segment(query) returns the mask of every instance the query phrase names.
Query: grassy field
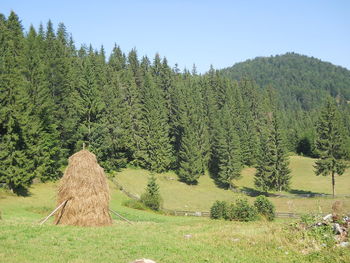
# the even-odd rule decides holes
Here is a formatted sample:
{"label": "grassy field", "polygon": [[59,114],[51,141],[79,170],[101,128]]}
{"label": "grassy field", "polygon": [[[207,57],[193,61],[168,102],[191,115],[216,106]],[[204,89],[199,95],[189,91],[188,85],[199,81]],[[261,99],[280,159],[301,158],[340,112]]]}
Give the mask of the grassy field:
{"label": "grassy field", "polygon": [[[276,197],[270,198],[279,212],[296,212],[303,213],[308,212],[325,213],[329,211],[334,200],[331,198],[295,198],[296,194],[320,193],[331,194],[331,184],[330,177],[314,176],[313,169],[314,159],[297,156],[290,157],[290,166],[292,173],[291,191],[281,193],[294,196],[293,198],[284,198]],[[219,189],[208,175],[200,177],[198,185],[187,185],[178,181],[175,173],[169,172],[170,173],[158,174],[157,176],[161,194],[164,200],[164,207],[168,209],[181,210],[204,211],[209,211],[210,207],[215,200],[223,200],[232,201],[242,195],[229,190]],[[129,168],[117,173],[115,180],[127,191],[140,196],[145,188],[149,174],[146,170]],[[254,191],[254,168],[245,168],[242,173],[242,177],[235,182],[240,189],[244,189],[250,191]],[[336,178],[336,190],[338,194],[350,194],[350,172],[348,169],[345,174]],[[350,198],[337,198],[343,201],[346,209],[350,210]],[[253,197],[247,197],[252,201]]]}
{"label": "grassy field", "polygon": [[47,222],[44,226],[39,226],[38,221],[50,212],[55,206],[56,183],[33,185],[30,197],[18,197],[2,193],[0,200],[0,208],[2,215],[0,222],[0,262],[97,262],[107,262],[126,263],[139,258],[150,258],[158,262],[174,263],[182,262],[186,263],[199,262],[256,262],[350,262],[350,249],[332,248],[321,248],[321,245],[313,240],[303,237],[302,233],[289,230],[288,226],[290,222],[280,221],[270,223],[262,221],[258,222],[246,223],[215,221],[205,218],[173,217],[130,209],[120,205],[127,198],[111,184],[112,195],[111,208],[116,210],[134,222],[133,226],[115,219],[113,226],[96,228],[90,228],[59,226],[52,225],[52,221]]}
{"label": "grassy field", "polygon": [[[302,194],[307,193],[332,194],[331,176],[316,176],[314,173],[314,167],[315,159],[299,156],[290,156],[290,166],[292,178],[291,181],[291,188],[290,192],[284,194],[296,194],[300,193]],[[341,176],[336,176],[336,194],[350,194],[350,171],[349,169]],[[242,176],[237,182],[237,186],[243,187],[254,188],[254,180],[255,168],[244,168]]]}

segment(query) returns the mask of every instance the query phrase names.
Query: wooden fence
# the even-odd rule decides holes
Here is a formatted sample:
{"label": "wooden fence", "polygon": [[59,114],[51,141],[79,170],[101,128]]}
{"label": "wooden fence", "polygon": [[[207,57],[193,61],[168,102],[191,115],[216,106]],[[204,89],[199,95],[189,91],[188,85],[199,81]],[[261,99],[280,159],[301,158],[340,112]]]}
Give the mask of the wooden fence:
{"label": "wooden fence", "polygon": [[[171,215],[178,216],[186,216],[205,217],[210,217],[210,212],[206,211],[187,211],[171,210],[165,209],[164,211],[169,214]],[[296,213],[282,212],[276,212],[275,214],[276,218],[300,218],[301,214]]]}

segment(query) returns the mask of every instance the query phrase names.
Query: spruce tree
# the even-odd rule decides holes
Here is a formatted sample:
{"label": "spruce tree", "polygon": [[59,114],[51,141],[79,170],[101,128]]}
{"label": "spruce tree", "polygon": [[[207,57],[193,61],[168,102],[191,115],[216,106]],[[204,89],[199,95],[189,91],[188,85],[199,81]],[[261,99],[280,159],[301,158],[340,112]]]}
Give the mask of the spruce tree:
{"label": "spruce tree", "polygon": [[30,185],[35,175],[35,163],[30,157],[34,150],[30,142],[31,119],[27,107],[29,104],[29,98],[26,90],[26,86],[24,74],[24,39],[21,25],[18,16],[12,11],[7,20],[3,19],[0,20],[0,50],[2,51],[0,55],[0,121],[0,182],[5,183],[8,187],[14,191],[20,192]]}
{"label": "spruce tree", "polygon": [[257,164],[257,171],[255,175],[255,185],[260,189],[265,191],[274,190],[280,191],[289,190],[290,181],[291,177],[289,168],[288,167],[289,163],[286,152],[278,116],[275,112],[270,112],[268,115],[267,125],[261,129],[260,148]]}
{"label": "spruce tree", "polygon": [[148,182],[145,193],[144,192],[141,196],[141,202],[145,204],[145,205],[153,210],[155,210],[157,211],[161,209],[162,199],[160,193],[158,184],[156,182],[156,178],[153,173],[151,175],[148,180]]}
{"label": "spruce tree", "polygon": [[109,58],[108,65],[115,71],[120,71],[126,67],[126,59],[125,54],[121,51],[120,47],[115,44],[115,45]]}
{"label": "spruce tree", "polygon": [[30,129],[27,129],[28,137],[32,146],[31,158],[34,162],[36,168],[35,173],[37,177],[44,181],[58,178],[61,174],[60,170],[62,155],[61,145],[59,136],[53,115],[54,105],[48,87],[48,83],[45,77],[45,72],[44,63],[40,55],[43,44],[43,39],[37,35],[33,27],[31,27],[25,42],[24,70],[26,82],[26,89],[29,98],[27,110],[30,120]]}
{"label": "spruce tree", "polygon": [[227,187],[231,187],[233,185],[232,180],[237,179],[240,175],[242,164],[241,166],[240,144],[235,125],[233,117],[228,105],[225,105],[220,112],[220,124],[217,135],[217,149],[216,151],[218,163],[217,179],[221,186]]}
{"label": "spruce tree", "polygon": [[109,66],[105,69],[107,73],[106,77],[107,81],[101,93],[101,97],[105,107],[101,114],[98,123],[99,124],[98,128],[99,132],[96,135],[100,137],[98,141],[99,144],[94,147],[103,167],[108,171],[114,171],[126,166],[128,162],[129,147],[128,142],[129,136],[128,132],[130,122],[128,118],[126,118],[128,115],[127,106],[124,99],[124,94],[122,92],[122,86],[121,77],[122,69],[115,66],[114,62],[107,65]]}
{"label": "spruce tree", "polygon": [[198,178],[203,174],[207,166],[205,157],[209,145],[207,131],[207,129],[203,120],[202,104],[202,100],[199,88],[196,82],[188,77],[186,81],[182,82],[178,88],[179,103],[178,108],[178,120],[176,130],[178,141],[178,166],[177,173],[181,181],[183,181],[189,184],[195,184],[198,182]]}
{"label": "spruce tree", "polygon": [[77,141],[76,134],[78,120],[75,99],[77,95],[75,88],[76,88],[79,77],[78,72],[78,64],[73,58],[75,52],[73,49],[64,25],[60,24],[56,35],[52,23],[49,19],[46,27],[46,31],[43,36],[44,40],[42,48],[42,60],[45,64],[45,76],[50,95],[50,98],[53,102],[54,106],[52,114],[55,124],[60,132],[60,138],[62,145],[65,150],[67,155],[73,153],[75,149],[75,145]]}
{"label": "spruce tree", "polygon": [[346,164],[342,160],[344,152],[342,151],[342,147],[343,139],[341,133],[341,125],[339,113],[334,102],[330,98],[322,110],[316,126],[317,137],[316,142],[316,147],[319,158],[315,164],[315,174],[324,176],[331,175],[332,181],[332,192],[334,198],[335,196],[335,174],[341,175],[345,172]]}
{"label": "spruce tree", "polygon": [[137,86],[132,70],[129,65],[127,69],[121,73],[121,91],[123,95],[125,107],[126,107],[126,113],[124,117],[126,124],[127,129],[126,134],[126,140],[127,156],[128,160],[132,165],[141,166],[144,159],[146,155],[143,145],[144,145],[142,135],[143,126],[142,117],[142,112],[141,95],[140,90]]}
{"label": "spruce tree", "polygon": [[240,176],[241,166],[241,157],[240,140],[238,134],[240,132],[240,128],[237,104],[237,96],[235,86],[228,82],[222,82],[221,85],[226,88],[220,88],[220,94],[217,95],[217,109],[214,115],[214,124],[212,132],[212,144],[211,148],[212,152],[210,166],[211,173],[218,185],[225,188],[233,186],[232,180]]}
{"label": "spruce tree", "polygon": [[80,124],[78,128],[79,138],[76,143],[77,150],[82,148],[81,147],[82,142],[85,142],[89,145],[95,146],[99,144],[95,142],[95,139],[100,137],[93,133],[100,132],[98,125],[98,121],[102,111],[104,107],[103,101],[101,99],[101,95],[98,71],[98,67],[96,64],[96,56],[91,46],[88,51],[88,55],[81,60],[81,64],[78,91],[79,97],[75,99],[77,99],[76,103],[80,120]]}
{"label": "spruce tree", "polygon": [[142,136],[144,145],[143,146],[146,154],[144,157],[144,166],[152,171],[161,172],[167,171],[173,161],[173,157],[172,148],[170,143],[169,132],[168,117],[163,92],[160,88],[156,86],[150,73],[148,72],[144,72],[144,81],[141,94],[142,110]]}

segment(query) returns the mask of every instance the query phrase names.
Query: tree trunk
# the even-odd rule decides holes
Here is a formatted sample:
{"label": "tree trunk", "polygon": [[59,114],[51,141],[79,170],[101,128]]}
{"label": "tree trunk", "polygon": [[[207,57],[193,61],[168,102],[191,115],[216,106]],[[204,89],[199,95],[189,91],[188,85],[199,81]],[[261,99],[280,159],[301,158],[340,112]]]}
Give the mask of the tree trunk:
{"label": "tree trunk", "polygon": [[335,174],[333,170],[332,172],[332,186],[333,198],[335,198]]}

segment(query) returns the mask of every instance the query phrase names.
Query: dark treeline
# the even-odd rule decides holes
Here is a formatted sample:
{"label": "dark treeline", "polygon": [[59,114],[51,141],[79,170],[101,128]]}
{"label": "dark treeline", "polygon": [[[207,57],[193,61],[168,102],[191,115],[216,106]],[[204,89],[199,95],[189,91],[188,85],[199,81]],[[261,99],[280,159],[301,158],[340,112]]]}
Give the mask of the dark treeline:
{"label": "dark treeline", "polygon": [[[126,54],[116,45],[108,58],[102,46],[99,50],[84,46],[77,49],[62,22],[55,31],[51,21],[37,30],[32,27],[25,33],[16,14],[12,12],[8,17],[0,16],[0,183],[16,191],[29,186],[35,178],[45,181],[58,179],[68,156],[81,149],[84,142],[96,155],[106,171],[114,171],[129,165],[141,167],[156,172],[175,170],[181,180],[189,184],[196,184],[199,177],[208,169],[219,186],[229,187],[233,179],[239,177],[242,166],[256,166],[258,170],[256,184],[262,189],[284,190],[288,188],[289,179],[286,155],[286,151],[298,151],[308,155],[313,155],[314,124],[318,111],[290,110],[282,106],[273,88],[262,89],[249,79],[229,80],[212,68],[205,75],[198,75],[194,67],[191,72],[170,67],[165,59],[157,55],[152,59],[145,57],[139,58],[135,49]],[[344,117],[347,126],[343,130],[344,139],[349,137],[350,120]],[[269,170],[269,165],[273,164],[279,161],[274,171]],[[340,110],[349,112],[349,107],[341,106]],[[271,173],[276,173],[272,180]]]}

